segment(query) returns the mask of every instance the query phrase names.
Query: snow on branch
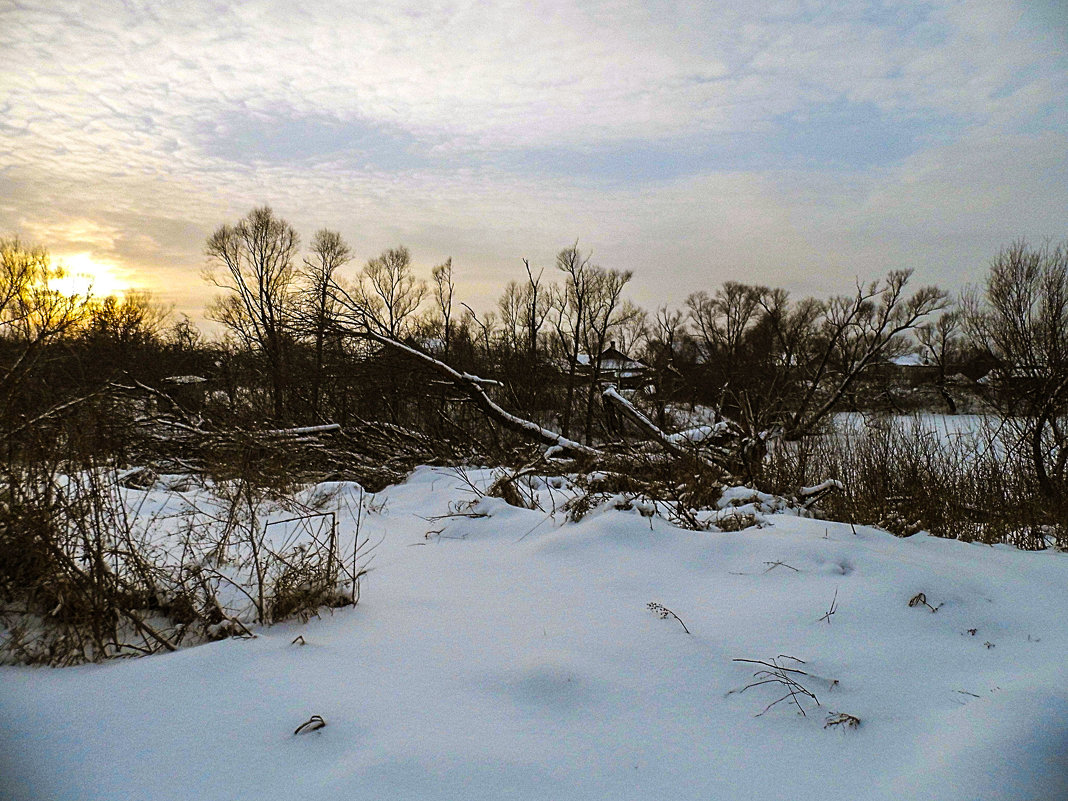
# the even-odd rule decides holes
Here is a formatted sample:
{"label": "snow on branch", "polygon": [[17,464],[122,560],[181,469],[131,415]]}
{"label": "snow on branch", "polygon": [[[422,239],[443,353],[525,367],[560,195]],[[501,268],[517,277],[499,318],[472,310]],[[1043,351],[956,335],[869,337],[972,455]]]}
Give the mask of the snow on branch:
{"label": "snow on branch", "polygon": [[835,490],[844,491],[845,488],[843,483],[835,479],[827,479],[818,484],[811,486],[801,488],[800,493],[802,497],[825,494],[830,491]]}
{"label": "snow on branch", "polygon": [[309,426],[281,429],[266,430],[261,432],[263,435],[274,437],[293,437],[337,431],[341,429],[340,424],[334,423],[314,426]]}
{"label": "snow on branch", "polygon": [[379,333],[368,327],[355,331],[348,329],[348,333],[367,338],[378,343],[402,352],[449,379],[452,383],[464,390],[487,415],[496,420],[508,429],[529,439],[536,440],[576,455],[599,458],[604,457],[601,451],[570,439],[530,421],[512,414],[500,406],[489,397],[483,385],[496,383],[458,370],[422,351]]}
{"label": "snow on branch", "polygon": [[681,444],[669,436],[628,400],[621,395],[614,385],[609,385],[603,390],[602,397],[617,407],[629,419],[648,436],[661,444],[668,450],[679,455],[686,453]]}
{"label": "snow on branch", "polygon": [[690,444],[698,444],[725,434],[729,429],[729,424],[722,420],[713,426],[707,425],[702,425],[683,430],[667,435],[671,441],[681,445]]}
{"label": "snow on branch", "polygon": [[679,457],[695,457],[706,466],[722,474],[726,474],[723,468],[698,454],[695,448],[684,447],[683,442],[691,444],[689,439],[676,437],[667,434],[628,400],[621,395],[614,385],[610,385],[602,392],[602,398],[614,405],[649,438],[658,443],[668,452]]}
{"label": "snow on branch", "polygon": [[834,491],[845,492],[845,486],[841,481],[834,479],[827,479],[813,486],[802,487],[799,493],[800,497],[803,501],[805,508],[809,508]]}

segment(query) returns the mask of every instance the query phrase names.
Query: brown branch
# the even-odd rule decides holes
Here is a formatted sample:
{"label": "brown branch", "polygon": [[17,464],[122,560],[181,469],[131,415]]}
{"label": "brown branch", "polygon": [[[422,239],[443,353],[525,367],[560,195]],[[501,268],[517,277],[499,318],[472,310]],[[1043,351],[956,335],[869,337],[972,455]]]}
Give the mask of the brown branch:
{"label": "brown branch", "polygon": [[616,390],[615,386],[611,385],[602,392],[602,398],[606,401],[611,403],[629,420],[648,437],[674,456],[681,458],[694,458],[706,467],[710,468],[724,478],[730,478],[729,473],[723,467],[700,455],[696,449],[688,449],[672,439],[646,416]]}
{"label": "brown branch", "polygon": [[576,455],[601,459],[604,455],[600,450],[577,442],[530,421],[511,414],[492,400],[483,387],[494,382],[471,374],[460,372],[447,364],[415,348],[365,327],[361,330],[343,329],[345,333],[365,338],[399,351],[441,374],[468,395],[484,413],[507,429],[522,436]]}

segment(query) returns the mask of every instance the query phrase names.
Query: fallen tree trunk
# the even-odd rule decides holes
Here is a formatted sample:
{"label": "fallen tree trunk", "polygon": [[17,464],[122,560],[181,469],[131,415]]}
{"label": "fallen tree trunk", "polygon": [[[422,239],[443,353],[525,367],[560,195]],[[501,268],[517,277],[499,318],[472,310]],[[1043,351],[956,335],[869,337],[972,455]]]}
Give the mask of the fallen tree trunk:
{"label": "fallen tree trunk", "polygon": [[664,431],[654,424],[651,420],[620,394],[614,385],[610,385],[602,392],[602,398],[613,405],[629,420],[648,437],[656,442],[666,450],[679,457],[690,455],[691,452],[672,440]]}
{"label": "fallen tree trunk", "polygon": [[445,363],[417,349],[369,329],[360,331],[346,330],[347,333],[366,338],[405,354],[447,378],[470,397],[486,415],[514,433],[524,437],[577,456],[600,459],[606,456],[603,452],[570,439],[530,421],[511,414],[491,399],[483,387],[497,382],[459,371]]}
{"label": "fallen tree trunk", "polygon": [[655,424],[629,401],[620,394],[614,385],[610,385],[602,392],[602,398],[614,406],[650,439],[656,442],[666,451],[679,458],[692,458],[719,474],[723,478],[731,478],[729,471],[699,453],[697,448],[687,448],[667,434]]}
{"label": "fallen tree trunk", "polygon": [[808,508],[814,505],[831,493],[835,491],[845,492],[845,487],[843,483],[835,479],[827,479],[818,484],[806,487],[802,487],[798,495],[804,507]]}

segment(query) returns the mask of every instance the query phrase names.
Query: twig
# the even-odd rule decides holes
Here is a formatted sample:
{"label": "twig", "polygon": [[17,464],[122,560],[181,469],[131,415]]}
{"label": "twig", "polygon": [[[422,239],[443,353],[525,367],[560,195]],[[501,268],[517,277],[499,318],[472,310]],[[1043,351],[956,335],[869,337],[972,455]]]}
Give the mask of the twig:
{"label": "twig", "polygon": [[837,612],[837,594],[838,590],[836,587],[832,601],[828,610],[817,622],[826,621],[829,625],[831,622],[831,617]]}
{"label": "twig", "polygon": [[909,600],[908,607],[925,606],[933,613],[937,612],[938,610],[943,604],[942,602],[937,606],[932,606],[927,600],[925,593],[919,592]]}
{"label": "twig", "polygon": [[859,727],[861,723],[860,719],[853,715],[846,713],[832,713],[827,719],[824,725],[824,729],[840,725],[850,729],[855,729]]}
{"label": "twig", "polygon": [[326,724],[323,718],[319,715],[314,715],[303,723],[294,731],[294,735],[309,733],[324,728]]}
{"label": "twig", "polygon": [[764,573],[767,573],[778,567],[784,567],[794,571],[795,572],[800,572],[798,569],[782,561],[766,561],[762,563],[768,566]]}
{"label": "twig", "polygon": [[682,627],[689,636],[691,633],[682,619],[674,612],[661,604],[657,602],[648,602],[647,608],[658,615],[662,619],[667,619],[669,616],[674,618]]}
{"label": "twig", "polygon": [[801,669],[787,667],[778,661],[784,659],[789,659],[799,664],[805,664],[801,659],[781,654],[769,661],[746,659],[733,659],[734,662],[760,665],[763,669],[756,671],[754,676],[757,680],[741,688],[737,693],[742,693],[751,688],[769,684],[777,684],[786,689],[785,694],[768,704],[756,717],[760,717],[782,701],[792,701],[802,715],[807,716],[801,701],[805,698],[811,699],[816,705],[820,706],[818,699],[814,694],[796,680],[793,676],[810,676]]}

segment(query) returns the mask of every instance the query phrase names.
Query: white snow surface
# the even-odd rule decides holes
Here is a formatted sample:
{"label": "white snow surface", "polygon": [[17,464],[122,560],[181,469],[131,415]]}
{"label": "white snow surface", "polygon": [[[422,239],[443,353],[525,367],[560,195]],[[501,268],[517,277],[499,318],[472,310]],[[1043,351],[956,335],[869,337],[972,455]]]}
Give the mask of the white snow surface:
{"label": "white snow surface", "polygon": [[[68,669],[0,668],[0,797],[11,799],[647,799],[934,799],[947,801],[1068,799],[1068,554],[966,544],[920,535],[900,540],[882,531],[783,514],[760,514],[760,526],[734,533],[681,531],[639,504],[626,511],[603,504],[578,522],[485,497],[468,510],[485,516],[424,519],[459,509],[476,497],[451,470],[419,468],[406,483],[365,499],[362,535],[378,543],[359,605],[311,621],[257,629],[256,640],[229,640],[157,656]],[[782,653],[805,661],[797,678],[822,704],[805,703],[806,717],[785,701],[757,715],[783,693],[774,683],[744,689],[757,668],[732,659],[773,659]],[[546,508],[568,495],[567,481],[529,482]],[[849,713],[862,721],[857,729],[823,728],[830,713]],[[654,600],[678,615],[693,634],[646,608]],[[321,715],[327,726],[310,734],[292,734],[311,715]],[[337,503],[359,504],[358,488],[345,484]],[[493,472],[470,470],[471,482],[488,487]],[[937,612],[907,602],[921,591]]]}
{"label": "white snow surface", "polygon": [[722,421],[714,425],[704,425],[688,428],[669,435],[668,439],[677,444],[700,443],[715,436],[723,434],[728,428],[728,424]]}

